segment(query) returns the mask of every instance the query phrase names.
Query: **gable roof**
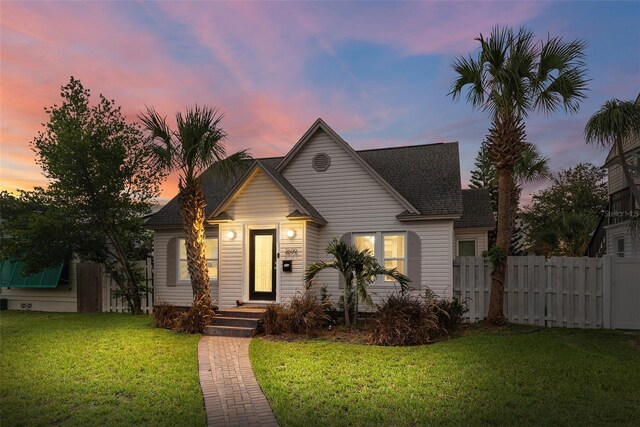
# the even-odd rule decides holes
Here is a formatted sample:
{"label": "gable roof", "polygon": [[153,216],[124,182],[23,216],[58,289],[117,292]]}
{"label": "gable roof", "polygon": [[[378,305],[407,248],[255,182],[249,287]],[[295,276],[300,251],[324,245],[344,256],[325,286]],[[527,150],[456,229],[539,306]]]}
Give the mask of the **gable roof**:
{"label": "gable roof", "polygon": [[487,189],[462,189],[463,212],[462,217],[458,220],[454,221],[454,228],[488,228],[493,229],[496,223],[492,209],[490,194]]}
{"label": "gable roof", "polygon": [[295,217],[307,217],[323,225],[327,222],[322,216],[298,191],[294,186],[271,165],[269,161],[264,161],[257,159],[241,178],[237,180],[234,186],[227,194],[214,210],[211,216],[216,217],[224,214],[225,208],[230,204],[237,193],[252,176],[256,170],[260,170],[275,183],[283,193],[295,204],[297,208],[294,212],[296,213]]}
{"label": "gable roof", "polygon": [[[392,191],[408,210],[398,214],[398,219],[418,219],[440,217],[459,219],[463,214],[463,198],[460,183],[460,166],[458,148],[458,143],[441,143],[355,151],[329,127],[319,118],[285,157],[260,158],[253,163],[248,163],[248,168],[260,167],[298,205],[297,214],[307,215],[321,223],[327,223],[320,213],[313,207],[281,173],[295,153],[321,128],[331,136],[377,180]],[[221,214],[224,209],[219,209],[235,192],[249,175],[243,171],[224,179],[218,172],[216,164],[205,171],[200,178],[207,202],[206,218]],[[150,228],[174,227],[181,225],[177,196],[150,218],[145,224]],[[490,204],[488,212],[492,215]]]}
{"label": "gable roof", "polygon": [[282,160],[277,167],[278,171],[283,171],[291,160],[312,138],[319,130],[324,131],[359,164],[399,202],[410,212],[418,214],[419,210],[415,207],[389,183],[384,179],[365,161],[358,154],[351,146],[319,117]]}

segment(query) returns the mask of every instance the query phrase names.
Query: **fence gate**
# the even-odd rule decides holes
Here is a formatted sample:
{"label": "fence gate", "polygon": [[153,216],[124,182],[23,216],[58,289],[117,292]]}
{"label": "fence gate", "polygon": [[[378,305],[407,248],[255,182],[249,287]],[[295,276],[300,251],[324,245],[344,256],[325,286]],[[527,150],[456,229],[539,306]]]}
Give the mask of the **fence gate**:
{"label": "fence gate", "polygon": [[611,280],[611,319],[613,328],[630,329],[640,329],[640,259],[622,258],[612,258]]}
{"label": "fence gate", "polygon": [[77,311],[80,313],[96,313],[101,312],[102,306],[102,268],[100,264],[89,262],[83,262],[76,265],[77,289]]}

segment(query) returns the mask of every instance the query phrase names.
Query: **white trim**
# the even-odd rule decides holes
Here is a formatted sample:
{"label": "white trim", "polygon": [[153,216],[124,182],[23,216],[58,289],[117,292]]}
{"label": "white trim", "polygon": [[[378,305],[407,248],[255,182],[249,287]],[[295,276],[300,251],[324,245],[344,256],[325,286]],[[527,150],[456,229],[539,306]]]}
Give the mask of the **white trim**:
{"label": "white trim", "polygon": [[[384,235],[404,235],[404,274],[408,274],[408,264],[409,260],[407,230],[391,230],[389,231],[355,231],[351,232],[351,244],[355,246],[355,236],[360,235],[365,235],[374,236],[374,255],[379,264],[384,265],[385,258],[384,255]],[[377,286],[394,286],[398,282],[392,281],[385,281],[384,278],[377,278],[375,282],[371,283]],[[391,259],[401,259],[399,258],[388,258]]]}
{"label": "white trim", "polygon": [[[243,302],[250,303],[262,303],[266,302],[273,303],[279,303],[281,296],[281,272],[279,267],[280,259],[279,255],[280,249],[280,224],[270,222],[268,223],[259,223],[243,224],[243,248],[242,252],[244,258],[242,263],[243,265],[243,287],[242,294]],[[251,300],[249,291],[250,283],[250,264],[250,230],[275,230],[276,262],[276,297],[274,301],[255,300]]]}

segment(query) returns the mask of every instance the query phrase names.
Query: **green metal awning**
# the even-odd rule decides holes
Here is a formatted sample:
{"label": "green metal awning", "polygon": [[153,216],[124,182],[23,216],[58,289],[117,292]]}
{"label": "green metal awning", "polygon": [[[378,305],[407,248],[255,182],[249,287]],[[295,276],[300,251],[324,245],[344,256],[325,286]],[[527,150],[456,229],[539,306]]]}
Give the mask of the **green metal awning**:
{"label": "green metal awning", "polygon": [[64,263],[52,268],[46,269],[41,272],[25,276],[22,273],[24,262],[15,260],[2,260],[0,266],[0,276],[1,278],[0,287],[23,288],[57,288],[64,265]]}

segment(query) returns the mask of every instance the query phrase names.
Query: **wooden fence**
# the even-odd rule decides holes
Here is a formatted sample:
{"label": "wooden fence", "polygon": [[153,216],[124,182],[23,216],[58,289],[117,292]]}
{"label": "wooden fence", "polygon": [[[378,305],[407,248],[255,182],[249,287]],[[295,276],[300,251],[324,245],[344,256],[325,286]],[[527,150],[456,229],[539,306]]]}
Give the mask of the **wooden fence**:
{"label": "wooden fence", "polygon": [[[128,312],[127,304],[119,298],[114,298],[112,294],[113,290],[117,289],[117,284],[109,275],[103,272],[102,275],[102,312]],[[148,293],[142,297],[142,309],[143,313],[151,313],[153,309],[153,263],[151,258],[146,258],[148,259],[139,261],[139,267],[143,270],[146,284],[150,289]]]}
{"label": "wooden fence", "polygon": [[[626,319],[629,315],[636,319],[635,312],[640,312],[640,306],[625,299],[625,295],[629,294],[629,283],[633,288],[632,280],[640,285],[637,275],[634,279],[627,273],[616,275],[616,267],[628,268],[629,261],[606,256],[602,258],[589,258],[553,257],[548,259],[536,256],[508,257],[505,288],[504,313],[510,322],[523,324],[577,328],[608,328],[617,326],[616,319]],[[454,295],[468,302],[469,310],[467,320],[473,322],[484,319],[488,310],[491,280],[491,267],[486,259],[478,257],[457,257],[454,263]],[[625,327],[635,327],[634,320],[624,323]],[[616,303],[617,299],[625,301],[625,305]],[[636,264],[640,268],[640,259]]]}

